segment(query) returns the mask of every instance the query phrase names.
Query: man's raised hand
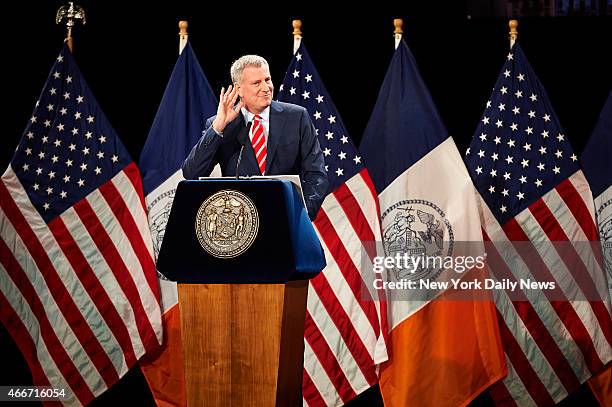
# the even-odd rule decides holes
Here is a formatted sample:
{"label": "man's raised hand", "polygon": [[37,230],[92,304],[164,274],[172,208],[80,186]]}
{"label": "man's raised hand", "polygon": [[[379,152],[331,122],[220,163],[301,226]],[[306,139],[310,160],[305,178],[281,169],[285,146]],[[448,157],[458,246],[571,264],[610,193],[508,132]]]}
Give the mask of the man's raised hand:
{"label": "man's raised hand", "polygon": [[241,100],[236,106],[235,104],[238,97],[238,88],[230,85],[226,92],[224,87],[221,89],[216,117],[212,124],[214,130],[220,133],[225,129],[226,125],[237,117],[244,103]]}

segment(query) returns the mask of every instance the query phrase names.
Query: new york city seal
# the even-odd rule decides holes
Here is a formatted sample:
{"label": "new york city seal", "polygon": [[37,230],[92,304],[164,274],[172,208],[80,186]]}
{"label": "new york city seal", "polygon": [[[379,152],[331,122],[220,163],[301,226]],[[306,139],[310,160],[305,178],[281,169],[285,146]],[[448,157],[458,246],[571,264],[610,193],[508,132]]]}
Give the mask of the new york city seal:
{"label": "new york city seal", "polygon": [[251,199],[241,192],[234,190],[222,190],[207,198],[201,205],[197,213],[195,223],[196,235],[202,247],[210,254],[218,258],[234,258],[245,252],[253,243],[257,235],[259,227],[259,218],[257,210]]}

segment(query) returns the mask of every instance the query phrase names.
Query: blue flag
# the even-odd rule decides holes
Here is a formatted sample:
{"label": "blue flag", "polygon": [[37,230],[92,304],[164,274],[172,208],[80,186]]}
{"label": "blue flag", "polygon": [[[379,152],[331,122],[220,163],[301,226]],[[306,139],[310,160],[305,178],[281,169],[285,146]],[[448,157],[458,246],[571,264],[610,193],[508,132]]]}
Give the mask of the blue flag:
{"label": "blue flag", "polygon": [[597,124],[581,156],[581,161],[585,175],[591,187],[593,193],[597,225],[602,246],[606,269],[608,274],[608,284],[609,292],[612,293],[612,159],[612,92],[610,92]]}
{"label": "blue flag", "polygon": [[140,157],[139,167],[143,176],[144,193],[147,195],[180,169],[186,156],[202,135],[206,119],[215,114],[218,101],[215,96],[189,42],[188,41],[177,61],[169,81]]}
{"label": "blue flag", "polygon": [[403,39],[395,52],[380,91],[377,101],[359,146],[379,194],[402,173],[448,137],[448,132],[444,126],[430,95],[419,73],[415,59]]}
{"label": "blue flag", "polygon": [[597,124],[581,156],[581,163],[585,174],[590,185],[594,197],[598,197],[612,185],[612,92],[610,92]]}
{"label": "blue flag", "polygon": [[189,42],[188,41],[177,61],[169,81],[140,157],[139,167],[142,173],[144,190],[156,257],[159,251],[177,183],[183,179],[181,165],[191,149],[200,138],[204,129],[206,119],[215,114],[218,103]]}
{"label": "blue flag", "polygon": [[[386,258],[429,256],[479,256],[484,252],[476,196],[466,168],[452,138],[448,135],[406,43],[401,41],[393,56],[360,146],[365,162],[373,178],[379,198],[384,250]],[[388,290],[391,321],[390,362],[381,370],[380,389],[386,405],[465,405],[486,386],[504,374],[504,362],[498,347],[499,335],[494,306],[491,301],[472,301],[472,293],[466,294],[465,301],[442,301],[446,290]],[[463,276],[448,268],[412,267],[406,265],[387,269],[390,281],[418,285],[433,283],[442,287]],[[433,392],[425,383],[442,383],[445,392]],[[470,276],[480,278],[481,271],[469,270]],[[449,335],[452,335],[452,347],[448,346]],[[443,349],[444,357],[437,353]]]}
{"label": "blue flag", "polygon": [[[140,168],[142,172],[146,203],[155,256],[157,258],[172,205],[177,185],[183,178],[181,166],[192,147],[199,139],[204,129],[206,119],[216,113],[217,101],[189,42],[187,42],[175,65],[147,139],[140,158]],[[181,406],[186,406],[186,391],[183,362],[180,316],[176,283],[169,281],[162,275],[158,273],[165,332],[165,340],[162,349],[156,354],[156,358],[141,361],[141,367],[154,397],[157,402]]]}

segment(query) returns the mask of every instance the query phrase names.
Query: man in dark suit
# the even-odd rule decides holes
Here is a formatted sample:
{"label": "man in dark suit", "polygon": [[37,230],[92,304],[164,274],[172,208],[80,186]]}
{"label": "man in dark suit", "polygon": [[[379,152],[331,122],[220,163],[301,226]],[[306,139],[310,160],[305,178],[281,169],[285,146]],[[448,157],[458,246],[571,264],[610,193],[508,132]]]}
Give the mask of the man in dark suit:
{"label": "man in dark suit", "polygon": [[323,155],[312,122],[305,108],[296,105],[272,101],[274,87],[270,76],[268,64],[264,58],[254,55],[246,55],[235,61],[231,68],[231,77],[233,84],[221,90],[217,114],[206,121],[206,129],[198,143],[194,147],[182,166],[183,174],[187,180],[209,175],[216,164],[220,164],[223,176],[235,176],[239,164],[238,174],[243,175],[270,175],[293,174],[300,175],[305,200],[309,217],[313,220],[327,192],[328,184]]}

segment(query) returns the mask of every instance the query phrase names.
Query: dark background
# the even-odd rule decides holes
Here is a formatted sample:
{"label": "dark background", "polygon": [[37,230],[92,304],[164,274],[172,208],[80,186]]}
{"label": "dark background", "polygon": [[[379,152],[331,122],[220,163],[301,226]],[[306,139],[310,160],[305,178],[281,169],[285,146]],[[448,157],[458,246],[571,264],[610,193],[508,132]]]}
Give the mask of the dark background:
{"label": "dark background", "polygon": [[[79,3],[87,12],[87,24],[74,29],[74,55],[95,96],[131,154],[137,160],[177,56],[178,49],[177,24],[180,19],[189,20],[189,39],[215,92],[229,83],[229,68],[233,60],[246,53],[257,53],[268,59],[276,89],[281,83],[292,55],[291,19],[302,18],[305,44],[354,141],[358,144],[372,109],[393,52],[393,18],[404,18],[404,38],[411,49],[448,130],[463,153],[467,147],[508,51],[508,15],[519,18],[519,41],[545,88],[568,137],[577,153],[581,152],[594,126],[612,85],[612,18],[608,1],[577,2],[574,8],[555,13],[568,16],[554,17],[537,2],[470,1],[460,2],[405,2],[396,6],[369,4],[336,5],[329,1],[323,4],[305,3],[282,9],[263,1],[250,4],[225,3],[212,9],[199,2],[195,4],[177,1],[133,2],[83,0]],[[4,46],[2,62],[3,135],[0,150],[0,167],[5,168],[9,163],[65,35],[65,28],[55,25],[55,13],[62,1],[34,1],[3,6],[1,29]],[[31,383],[29,372],[19,352],[4,328],[0,328],[1,385],[26,385]],[[151,396],[138,370],[134,369],[121,382],[93,404],[102,405],[130,400],[132,405],[151,405]],[[374,388],[351,405],[380,405],[379,393]],[[587,405],[595,403],[586,389],[564,403]],[[488,397],[482,395],[475,404],[489,405]]]}

